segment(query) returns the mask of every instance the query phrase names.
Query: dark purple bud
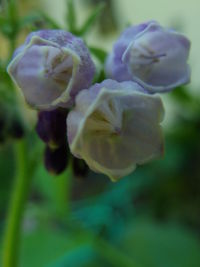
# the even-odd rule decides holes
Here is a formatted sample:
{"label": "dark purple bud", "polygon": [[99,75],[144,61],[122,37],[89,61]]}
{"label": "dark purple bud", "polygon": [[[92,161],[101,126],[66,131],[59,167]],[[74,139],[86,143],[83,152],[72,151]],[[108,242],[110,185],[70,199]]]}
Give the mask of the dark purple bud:
{"label": "dark purple bud", "polygon": [[87,164],[86,164],[84,160],[80,159],[74,157],[73,160],[72,164],[73,170],[74,175],[77,177],[82,177],[82,178],[86,177],[89,171],[89,168]]}
{"label": "dark purple bud", "polygon": [[61,109],[55,109],[57,110],[47,111],[43,111],[38,113],[38,122],[36,128],[36,130],[40,138],[51,147],[55,148],[65,143],[66,141],[66,122],[67,110]]}
{"label": "dark purple bud", "polygon": [[62,146],[56,149],[53,149],[47,146],[46,147],[45,151],[44,160],[45,166],[48,171],[49,172],[56,175],[62,173],[65,169],[67,165],[69,156],[68,150],[67,150],[66,146]]}

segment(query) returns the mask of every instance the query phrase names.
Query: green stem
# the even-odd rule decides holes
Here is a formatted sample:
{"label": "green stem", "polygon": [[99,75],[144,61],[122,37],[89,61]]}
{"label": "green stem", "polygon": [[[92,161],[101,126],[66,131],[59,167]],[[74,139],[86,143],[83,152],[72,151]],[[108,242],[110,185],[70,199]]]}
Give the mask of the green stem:
{"label": "green stem", "polygon": [[68,218],[70,214],[70,205],[71,189],[71,185],[73,174],[72,168],[72,164],[71,159],[70,162],[68,164],[67,170],[63,173],[60,176],[56,177],[55,184],[55,202],[57,215],[61,218]]}
{"label": "green stem", "polygon": [[20,237],[21,226],[26,200],[28,195],[31,182],[31,174],[28,175],[28,164],[26,147],[25,140],[21,140],[16,143],[16,172],[15,183],[13,188],[13,192],[11,196],[11,200],[10,205],[8,211],[8,216],[7,223],[5,231],[5,235],[3,251],[3,267],[15,267],[18,265],[18,261]]}

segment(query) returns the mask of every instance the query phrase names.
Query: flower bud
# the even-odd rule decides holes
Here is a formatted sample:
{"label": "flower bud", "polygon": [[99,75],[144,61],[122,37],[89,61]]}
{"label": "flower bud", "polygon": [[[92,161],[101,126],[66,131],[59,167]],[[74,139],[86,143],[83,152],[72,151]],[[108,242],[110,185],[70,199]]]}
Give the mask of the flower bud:
{"label": "flower bud", "polygon": [[8,67],[8,72],[16,84],[22,91],[26,100],[32,107],[40,109],[54,109],[57,107],[67,107],[72,105],[75,95],[83,88],[90,86],[95,72],[95,67],[90,57],[89,52],[84,43],[80,38],[74,36],[70,33],[62,30],[42,30],[29,34],[24,44],[15,51],[13,58]]}
{"label": "flower bud", "polygon": [[137,82],[150,92],[152,93],[169,91],[176,87],[189,82],[190,80],[190,69],[187,63],[190,47],[190,41],[183,35],[171,29],[164,28],[154,21],[149,22],[127,28],[121,35],[114,45],[113,50],[107,59],[106,68],[107,76],[118,81],[132,80]]}
{"label": "flower bud", "polygon": [[87,176],[85,175],[87,175],[89,170],[88,166],[85,162],[84,160],[80,159],[74,157],[73,160],[72,164],[73,170],[73,172],[76,177],[79,177],[83,178]]}
{"label": "flower bud", "polygon": [[46,111],[42,111],[38,113],[38,120],[36,128],[36,130],[39,136],[49,147],[54,148],[58,147],[65,143],[66,141],[66,121],[67,111],[63,109],[54,109],[56,110]]}
{"label": "flower bud", "polygon": [[69,114],[67,118],[67,124],[68,140],[71,152],[75,156],[84,159],[91,169],[94,171],[106,174],[114,181],[130,173],[135,169],[137,164],[141,164],[162,155],[163,151],[163,140],[160,123],[162,121],[164,112],[161,100],[158,96],[153,96],[145,93],[139,85],[133,82],[124,82],[120,83],[113,80],[106,80],[99,84],[96,84],[87,90],[83,90],[76,96],[76,106]]}
{"label": "flower bud", "polygon": [[46,146],[45,153],[44,161],[46,169],[51,173],[56,175],[62,173],[65,169],[67,165],[68,161],[68,151],[65,145],[55,149],[49,148],[51,147]]}

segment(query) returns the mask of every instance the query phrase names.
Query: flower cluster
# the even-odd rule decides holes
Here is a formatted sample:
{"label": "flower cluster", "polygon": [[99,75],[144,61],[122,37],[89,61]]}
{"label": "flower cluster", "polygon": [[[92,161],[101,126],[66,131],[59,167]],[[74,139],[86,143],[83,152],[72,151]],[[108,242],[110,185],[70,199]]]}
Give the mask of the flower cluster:
{"label": "flower cluster", "polygon": [[160,97],[153,94],[169,91],[180,85],[188,83],[190,79],[190,69],[187,62],[190,48],[190,42],[185,36],[171,29],[164,28],[155,21],[145,23],[127,28],[115,43],[113,49],[106,60],[105,69],[107,79],[93,85],[91,84],[95,74],[95,66],[92,60],[88,49],[82,40],[68,32],[61,30],[43,30],[31,33],[27,38],[24,44],[16,50],[8,67],[8,72],[16,84],[21,90],[24,95],[26,102],[34,108],[40,110],[37,128],[38,135],[47,145],[45,153],[45,162],[47,169],[51,170],[53,165],[54,172],[59,173],[65,168],[68,158],[68,144],[72,154],[76,157],[84,160],[91,169],[107,175],[114,181],[132,172],[138,164],[142,164],[163,154],[163,140],[161,124],[164,114],[163,106]]}

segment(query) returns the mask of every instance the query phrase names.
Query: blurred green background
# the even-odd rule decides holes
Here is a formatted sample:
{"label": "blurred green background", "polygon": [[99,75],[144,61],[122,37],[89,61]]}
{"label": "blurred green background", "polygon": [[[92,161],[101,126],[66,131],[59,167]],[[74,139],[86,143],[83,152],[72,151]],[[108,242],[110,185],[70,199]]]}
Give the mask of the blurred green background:
{"label": "blurred green background", "polygon": [[[60,0],[56,1],[44,0],[39,1],[19,0],[7,11],[7,1],[0,1],[0,129],[6,124],[4,136],[0,137],[1,141],[0,148],[0,259],[3,253],[3,239],[10,199],[13,193],[18,160],[15,152],[16,138],[11,135],[10,125],[16,120],[21,122],[25,130],[26,155],[25,162],[29,167],[28,172],[32,179],[30,189],[27,193],[28,197],[23,216],[21,241],[16,245],[19,249],[19,267],[102,267],[200,267],[200,261],[200,98],[199,87],[200,83],[199,68],[200,55],[198,51],[200,42],[197,31],[199,26],[198,15],[199,6],[198,1],[192,0],[187,2],[179,1],[130,1],[92,0],[72,1],[77,11],[77,24],[82,25],[89,15],[103,2],[103,12],[96,12],[95,22],[88,28],[83,37],[89,46],[100,48],[108,52],[120,32],[126,25],[140,22],[151,19],[155,19],[166,26],[172,26],[184,33],[191,39],[192,47],[190,61],[192,68],[192,82],[187,86],[178,88],[169,94],[162,96],[166,110],[166,115],[163,125],[165,136],[165,154],[163,158],[143,166],[139,166],[135,172],[116,183],[111,183],[107,177],[90,172],[85,178],[74,174],[69,170],[61,175],[53,176],[46,171],[43,164],[43,151],[44,145],[35,132],[36,112],[27,107],[18,91],[13,86],[5,70],[6,66],[15,47],[23,42],[26,36],[30,31],[42,28],[66,28],[66,14],[72,11],[65,1]],[[102,62],[96,62],[101,70]]]}

